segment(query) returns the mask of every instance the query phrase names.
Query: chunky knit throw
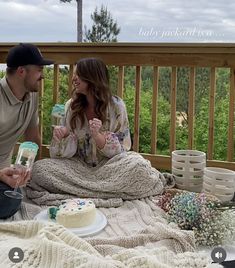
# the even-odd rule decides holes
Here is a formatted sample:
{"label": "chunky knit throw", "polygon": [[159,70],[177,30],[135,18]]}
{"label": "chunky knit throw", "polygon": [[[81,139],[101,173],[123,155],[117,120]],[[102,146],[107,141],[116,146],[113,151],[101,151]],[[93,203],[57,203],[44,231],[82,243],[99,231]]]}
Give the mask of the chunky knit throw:
{"label": "chunky knit throw", "polygon": [[162,193],[167,183],[166,179],[161,173],[151,166],[151,162],[143,158],[140,154],[133,152],[128,152],[117,155],[110,159],[102,162],[97,167],[89,167],[85,164],[81,162],[76,158],[68,159],[46,159],[35,162],[32,174],[32,179],[26,190],[28,198],[32,199],[36,203],[40,205],[57,205],[59,201],[65,199],[77,196],[89,198],[120,198],[126,200],[130,200],[142,198],[155,195]]}
{"label": "chunky knit throw", "polygon": [[[33,179],[27,189],[27,195],[40,206],[23,202],[20,211],[10,219],[0,222],[0,267],[61,268],[79,267],[84,268],[104,268],[108,267],[123,268],[177,268],[195,268],[214,267],[218,265],[211,265],[211,260],[209,254],[195,253],[195,242],[193,232],[180,230],[175,224],[168,224],[163,210],[155,205],[153,196],[162,193],[167,184],[165,177],[155,169],[151,167],[150,162],[142,158],[139,154],[133,153],[121,154],[94,168],[89,168],[77,159],[48,159],[36,162],[33,172]],[[58,204],[63,199],[70,198],[75,196],[94,198],[96,205],[108,220],[107,226],[99,233],[89,237],[80,238],[63,227],[54,223],[33,221],[33,216],[41,210],[46,208],[45,205]],[[19,247],[24,251],[25,257],[23,261],[18,264],[12,264],[8,257],[8,251],[14,247]]]}
{"label": "chunky knit throw", "polygon": [[[71,233],[61,226],[56,224],[48,224],[32,221],[23,221],[19,222],[1,223],[0,225],[0,267],[45,268],[73,268],[77,267],[86,268],[132,268],[136,267],[141,268],[159,267],[170,268],[184,268],[199,267],[197,268],[209,267],[210,261],[205,255],[191,252],[176,254],[165,247],[147,248],[142,247],[126,248],[124,242],[121,248],[115,253],[115,246],[110,254],[104,250],[101,254],[88,242]],[[24,253],[24,260],[17,264],[12,263],[8,257],[8,251],[14,247],[20,247]]]}
{"label": "chunky knit throw", "polygon": [[[167,224],[164,211],[155,205],[151,198],[145,198],[140,200],[124,201],[120,207],[114,208],[100,208],[101,212],[106,215],[108,222],[107,226],[99,233],[91,237],[80,238],[63,227],[57,224],[33,221],[32,220],[22,221],[4,222],[0,223],[0,267],[45,268],[103,268],[107,267],[138,268],[192,268],[217,267],[211,264],[210,256],[206,254],[194,252],[195,246],[193,233],[190,231],[185,231],[179,230],[177,226],[173,224]],[[9,250],[14,247],[20,247],[24,252],[24,260],[18,264],[14,264],[9,260],[8,255]],[[35,212],[36,206],[23,203],[22,209],[11,220],[19,220],[21,216],[26,220],[34,210]]]}

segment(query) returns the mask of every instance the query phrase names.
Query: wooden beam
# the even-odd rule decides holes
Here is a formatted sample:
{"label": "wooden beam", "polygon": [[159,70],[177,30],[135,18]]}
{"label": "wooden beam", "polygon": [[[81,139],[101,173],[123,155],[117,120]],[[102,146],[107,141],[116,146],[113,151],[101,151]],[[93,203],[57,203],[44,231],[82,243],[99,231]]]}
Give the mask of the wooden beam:
{"label": "wooden beam", "polygon": [[[141,153],[141,154],[143,157],[151,162],[152,166],[156,168],[162,170],[160,169],[171,171],[171,157],[169,156],[156,155]],[[214,160],[207,160],[206,162],[206,166],[218,167],[233,170],[235,171],[235,162],[222,161]]]}
{"label": "wooden beam", "polygon": [[[193,43],[189,44],[181,43],[110,43],[62,43],[55,42],[57,43],[35,43],[41,51],[44,57],[54,60],[56,64],[73,64],[81,58],[88,57],[98,57],[104,60],[106,64],[113,65],[128,66],[132,65],[133,66],[140,65],[144,66],[151,65],[165,66],[204,67],[235,67],[235,44],[221,44],[207,43],[201,44]],[[4,63],[9,49],[18,43],[0,43],[0,63]]]}

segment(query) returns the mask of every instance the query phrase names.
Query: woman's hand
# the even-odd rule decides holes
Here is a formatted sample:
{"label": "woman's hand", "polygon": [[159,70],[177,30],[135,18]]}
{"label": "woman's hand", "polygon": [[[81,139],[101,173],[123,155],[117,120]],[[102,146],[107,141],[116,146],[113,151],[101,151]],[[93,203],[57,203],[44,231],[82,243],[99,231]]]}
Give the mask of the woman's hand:
{"label": "woman's hand", "polygon": [[101,120],[97,119],[98,118],[93,118],[93,120],[89,120],[89,125],[91,133],[92,138],[95,140],[96,146],[100,149],[101,149],[105,146],[106,140],[104,134],[100,133],[100,128],[102,127],[102,123]]}
{"label": "woman's hand", "polygon": [[63,126],[55,126],[53,132],[53,137],[57,142],[61,141],[61,140],[69,135],[69,132],[67,128]]}
{"label": "woman's hand", "polygon": [[0,180],[11,187],[14,188],[15,188],[17,184],[19,186],[23,186],[27,183],[31,176],[31,172],[25,167],[20,165],[16,165],[12,167],[7,167],[1,170],[0,171]]}
{"label": "woman's hand", "polygon": [[89,120],[89,125],[91,133],[91,135],[93,138],[97,137],[100,132],[100,128],[102,127],[102,123],[101,120],[97,119],[98,118],[93,118],[93,120]]}

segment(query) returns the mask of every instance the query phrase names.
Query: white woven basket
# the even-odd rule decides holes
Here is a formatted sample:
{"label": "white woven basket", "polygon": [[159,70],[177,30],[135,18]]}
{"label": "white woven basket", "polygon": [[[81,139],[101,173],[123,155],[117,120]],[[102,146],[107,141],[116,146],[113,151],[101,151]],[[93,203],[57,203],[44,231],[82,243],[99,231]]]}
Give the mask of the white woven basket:
{"label": "white woven basket", "polygon": [[231,170],[227,169],[212,167],[207,167],[204,169],[203,184],[203,192],[211,194],[215,196],[221,200],[223,202],[229,201],[233,198],[235,190],[235,172]]}
{"label": "white woven basket", "polygon": [[177,150],[172,152],[172,174],[175,176],[176,180],[176,184],[177,188],[190,191],[197,192],[201,192],[202,188],[203,180],[203,171],[206,165],[206,154],[203,152],[195,150]]}

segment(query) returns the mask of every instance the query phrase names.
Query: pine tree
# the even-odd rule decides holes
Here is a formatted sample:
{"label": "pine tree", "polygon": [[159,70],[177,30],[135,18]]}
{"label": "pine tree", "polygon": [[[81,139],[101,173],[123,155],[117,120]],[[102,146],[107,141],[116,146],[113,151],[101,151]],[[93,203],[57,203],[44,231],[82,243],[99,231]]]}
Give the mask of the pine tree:
{"label": "pine tree", "polygon": [[[82,0],[75,0],[77,3],[77,42],[82,42]],[[60,0],[60,2],[62,2],[66,3],[67,2],[69,3],[73,0]]]}
{"label": "pine tree", "polygon": [[118,26],[116,21],[115,23],[110,13],[107,9],[107,8],[102,5],[100,10],[98,10],[97,6],[93,14],[91,14],[91,18],[93,22],[92,28],[87,30],[87,29],[85,25],[85,36],[84,41],[87,42],[117,42],[117,36],[120,32],[120,28]]}

